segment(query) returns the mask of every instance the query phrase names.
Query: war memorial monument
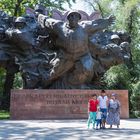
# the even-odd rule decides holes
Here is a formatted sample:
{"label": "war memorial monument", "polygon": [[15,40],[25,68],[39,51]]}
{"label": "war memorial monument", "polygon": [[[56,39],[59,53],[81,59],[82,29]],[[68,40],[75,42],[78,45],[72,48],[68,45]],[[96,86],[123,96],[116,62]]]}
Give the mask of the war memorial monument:
{"label": "war memorial monument", "polygon": [[[130,50],[129,45],[131,41],[130,37],[127,33],[110,31],[107,29],[115,23],[115,17],[112,15],[106,18],[102,18],[99,12],[93,12],[90,16],[83,11],[79,10],[68,11],[63,13],[57,10],[53,10],[51,16],[48,16],[48,12],[46,8],[40,5],[36,5],[35,9],[28,8],[24,16],[15,18],[8,15],[3,11],[0,11],[0,66],[6,69],[6,78],[4,91],[9,95],[9,99],[11,99],[10,106],[11,119],[70,119],[87,118],[87,106],[88,100],[93,93],[100,94],[100,90],[96,90],[101,86],[100,79],[107,70],[112,66],[125,63],[129,63],[131,51]],[[123,110],[121,116],[123,118],[129,118],[128,94],[128,90],[105,90],[108,96],[113,92],[117,93],[122,105],[121,109]],[[19,90],[11,90],[15,73],[19,72],[22,74],[23,84],[23,89]]]}

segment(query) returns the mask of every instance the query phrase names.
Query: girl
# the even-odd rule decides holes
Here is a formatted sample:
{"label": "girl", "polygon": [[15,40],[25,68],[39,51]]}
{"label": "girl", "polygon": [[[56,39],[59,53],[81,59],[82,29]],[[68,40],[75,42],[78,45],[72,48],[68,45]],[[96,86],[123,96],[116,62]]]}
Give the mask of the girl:
{"label": "girl", "polygon": [[88,129],[90,126],[91,121],[93,125],[93,130],[95,126],[96,117],[96,113],[98,104],[99,103],[97,99],[97,95],[95,94],[93,94],[92,97],[93,98],[89,100],[88,105],[88,110],[89,116],[87,124],[88,122]]}

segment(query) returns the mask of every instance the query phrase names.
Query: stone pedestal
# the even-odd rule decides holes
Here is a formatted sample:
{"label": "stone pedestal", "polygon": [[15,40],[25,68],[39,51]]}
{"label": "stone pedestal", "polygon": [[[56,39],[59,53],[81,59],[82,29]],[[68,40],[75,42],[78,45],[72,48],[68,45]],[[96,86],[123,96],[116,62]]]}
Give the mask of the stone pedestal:
{"label": "stone pedestal", "polygon": [[[49,90],[27,90],[23,89],[25,90],[12,90],[11,96],[10,111],[11,119],[62,119],[83,119],[88,117],[87,111],[88,101],[92,94],[94,93],[98,95],[100,95],[100,90]],[[117,93],[118,95],[118,99],[120,100],[121,104],[121,118],[129,118],[128,94],[128,90],[106,90],[106,92],[108,96],[109,97],[111,93]]]}

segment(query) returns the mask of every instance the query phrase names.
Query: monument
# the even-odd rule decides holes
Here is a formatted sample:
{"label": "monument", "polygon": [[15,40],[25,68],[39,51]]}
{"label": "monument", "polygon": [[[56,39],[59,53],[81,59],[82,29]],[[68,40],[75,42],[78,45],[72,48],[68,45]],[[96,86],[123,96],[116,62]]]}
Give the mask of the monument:
{"label": "monument", "polygon": [[[129,48],[130,38],[128,34],[124,34],[126,35],[125,41],[122,37],[119,32],[112,32],[105,30],[115,22],[115,16],[110,16],[104,19],[100,17],[99,13],[93,14],[89,16],[83,12],[75,10],[67,12],[62,16],[58,17],[56,11],[52,11],[52,17],[48,17],[45,7],[37,5],[33,13],[29,13],[25,16],[21,17],[13,18],[6,16],[7,20],[2,16],[0,17],[3,22],[1,22],[1,41],[0,58],[4,63],[3,67],[6,65],[10,66],[8,62],[12,60],[12,66],[13,72],[11,77],[13,78],[15,73],[20,71],[22,75],[24,89],[56,89],[57,92],[59,88],[60,89],[83,89],[83,92],[88,91],[93,87],[100,85],[97,81],[111,66],[124,63],[128,63],[130,58],[130,50]],[[11,109],[13,109],[13,104],[18,95],[13,91],[11,95]],[[49,96],[41,94],[42,90],[30,90],[31,94],[37,91],[40,93],[39,98]],[[24,95],[22,93],[19,99]],[[12,85],[13,79],[10,82]],[[8,23],[6,21],[10,21],[10,24]],[[6,24],[8,26],[3,26]],[[25,95],[24,90],[22,90]],[[70,91],[68,90],[68,95]],[[117,42],[115,41],[117,38]],[[2,40],[6,40],[5,42]],[[98,83],[98,85],[94,84]],[[11,89],[11,87],[7,89]],[[32,97],[35,95],[31,95]],[[26,97],[25,102],[26,104]]]}
{"label": "monument", "polygon": [[[115,65],[129,62],[130,56],[130,50],[129,48],[130,38],[128,34],[124,33],[125,39],[123,39],[122,34],[116,32],[112,32],[105,30],[108,26],[114,25],[115,17],[111,16],[103,20],[99,15],[95,14],[90,14],[95,16],[90,16],[85,22],[85,13],[77,11],[73,11],[67,12],[61,20],[54,19],[39,13],[46,13],[43,8],[38,6],[32,14],[28,14],[23,17],[18,17],[14,19],[11,25],[7,25],[6,28],[2,28],[1,36],[6,40],[1,46],[1,57],[1,61],[5,58],[5,66],[7,61],[12,60],[14,63],[12,69],[13,73],[20,71],[22,75],[24,88],[27,89],[38,89],[36,88],[45,89],[90,89],[93,83],[103,75],[111,66]],[[111,39],[113,35],[118,36],[118,43],[116,44],[111,42],[116,38]],[[3,22],[1,26],[3,26],[7,23]],[[56,15],[56,10],[54,15],[53,13],[52,16]],[[4,22],[5,18],[1,17]],[[95,19],[91,19],[94,17]]]}

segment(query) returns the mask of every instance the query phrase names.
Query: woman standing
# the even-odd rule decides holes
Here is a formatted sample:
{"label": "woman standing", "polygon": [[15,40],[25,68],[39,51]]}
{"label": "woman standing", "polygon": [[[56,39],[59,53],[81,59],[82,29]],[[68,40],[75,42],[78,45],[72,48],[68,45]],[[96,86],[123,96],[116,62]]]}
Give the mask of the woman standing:
{"label": "woman standing", "polygon": [[106,121],[108,125],[109,123],[110,127],[111,129],[112,127],[112,125],[117,125],[117,128],[119,128],[120,122],[120,104],[119,100],[116,99],[116,95],[114,92],[111,96],[111,99],[109,100],[108,109],[108,113],[107,120]]}

